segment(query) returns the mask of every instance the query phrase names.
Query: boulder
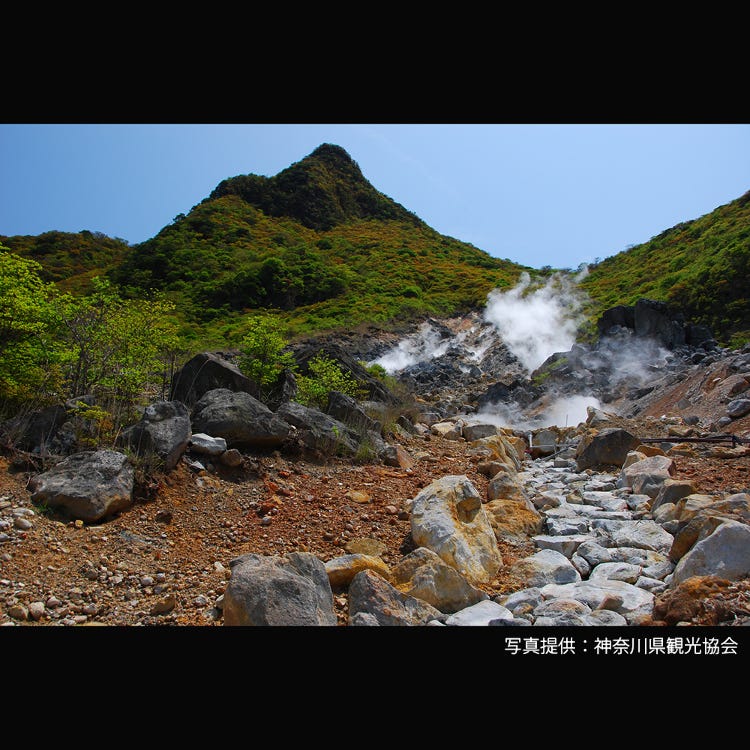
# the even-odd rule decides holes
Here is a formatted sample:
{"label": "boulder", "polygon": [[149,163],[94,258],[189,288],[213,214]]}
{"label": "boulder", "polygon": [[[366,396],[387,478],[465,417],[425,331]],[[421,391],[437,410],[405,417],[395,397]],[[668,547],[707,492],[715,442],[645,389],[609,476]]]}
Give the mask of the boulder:
{"label": "boulder", "polygon": [[364,570],[372,570],[379,574],[386,579],[390,578],[391,574],[389,567],[383,560],[375,556],[363,554],[350,554],[337,557],[325,563],[325,567],[332,589],[347,587],[356,575]]}
{"label": "boulder", "polygon": [[522,581],[525,588],[540,588],[550,583],[565,584],[580,581],[582,577],[568,559],[562,553],[549,549],[544,549],[529,557],[521,559],[511,566],[509,571],[512,576]]}
{"label": "boulder", "polygon": [[445,421],[434,423],[430,428],[432,434],[449,440],[463,440],[462,422],[458,421]]}
{"label": "boulder", "polygon": [[695,485],[691,482],[686,480],[676,480],[669,478],[664,480],[658,493],[651,503],[651,512],[657,510],[662,504],[671,503],[676,504],[679,500],[697,492]]}
{"label": "boulder", "polygon": [[497,602],[488,600],[479,602],[455,613],[448,617],[445,622],[445,626],[488,626],[495,621],[500,620],[509,622],[513,620],[513,614],[505,607]]}
{"label": "boulder", "polygon": [[325,566],[322,561],[310,553],[294,552],[281,557],[247,554],[229,561],[231,573],[224,595],[223,609],[225,626],[336,626],[337,620],[333,607],[333,594]]}
{"label": "boulder", "polygon": [[121,446],[131,448],[139,457],[154,454],[164,463],[164,468],[168,471],[174,468],[187,447],[191,434],[191,424],[187,407],[180,401],[161,401],[148,406],[139,422],[123,431],[118,441]]}
{"label": "boulder", "polygon": [[245,392],[257,397],[259,395],[257,385],[243,374],[238,367],[227,359],[219,352],[204,352],[196,355],[174,374],[171,384],[170,395],[170,400],[180,400],[190,408],[209,391],[221,389],[237,392]]}
{"label": "boulder", "polygon": [[386,444],[378,453],[378,457],[387,465],[407,470],[414,468],[414,460],[408,452],[401,445],[395,444],[396,445]]}
{"label": "boulder", "polygon": [[49,470],[32,478],[28,485],[33,503],[58,508],[67,515],[85,522],[97,522],[129,507],[133,503],[134,468],[124,454],[109,450],[73,454]]}
{"label": "boulder", "polygon": [[750,399],[742,398],[744,399],[736,399],[729,402],[726,407],[727,416],[734,419],[744,416],[750,412]]}
{"label": "boulder", "polygon": [[624,486],[630,488],[635,494],[645,494],[654,499],[657,497],[667,479],[670,479],[677,469],[673,458],[658,455],[645,458],[623,469],[621,473],[621,481]]}
{"label": "boulder", "polygon": [[634,330],[636,336],[655,340],[666,348],[671,350],[686,343],[684,323],[674,319],[670,313],[666,303],[647,299],[639,299],[634,306]]}
{"label": "boulder", "polygon": [[532,458],[537,458],[554,454],[557,449],[557,444],[558,436],[556,432],[550,429],[543,429],[535,432],[532,436],[529,447]]}
{"label": "boulder", "polygon": [[623,616],[629,625],[639,624],[650,615],[653,608],[654,598],[653,594],[645,590],[623,581],[609,580],[590,581],[590,580],[564,584],[549,584],[542,587],[541,592],[545,600],[551,598],[574,599],[588,606],[593,610],[602,609],[611,610]]}
{"label": "boulder", "polygon": [[651,519],[635,520],[593,519],[592,526],[595,531],[609,541],[604,542],[610,547],[627,548],[635,548],[655,551],[666,555],[672,546],[674,537]]}
{"label": "boulder", "polygon": [[448,565],[434,552],[424,547],[420,547],[406,556],[393,568],[391,580],[394,586],[403,593],[423,600],[444,613],[453,613],[489,598],[485,592],[473,586],[454,568]]}
{"label": "boulder", "polygon": [[463,436],[469,443],[479,439],[496,435],[498,434],[498,429],[495,425],[479,423],[477,424],[468,424],[463,427]]}
{"label": "boulder", "polygon": [[307,407],[296,402],[288,402],[281,405],[276,413],[278,417],[297,428],[297,435],[304,445],[310,450],[332,455],[351,455],[356,452],[358,445],[358,436],[343,423],[324,413],[314,408]]}
{"label": "boulder", "polygon": [[328,395],[328,401],[325,412],[354,431],[358,435],[365,435],[370,431],[380,434],[382,429],[382,425],[368,416],[355,399],[343,393],[336,391],[331,391]]}
{"label": "boulder", "polygon": [[598,432],[590,432],[581,439],[575,454],[578,471],[582,471],[586,469],[603,470],[614,466],[620,468],[626,459],[628,452],[633,450],[640,444],[640,440],[627,431],[620,428],[605,428]]}
{"label": "boulder", "polygon": [[505,466],[514,471],[520,471],[524,455],[525,447],[525,443],[522,439],[511,438],[502,434],[497,434],[471,442],[472,448],[477,449],[483,449],[489,452],[490,457],[499,461]]}
{"label": "boulder", "polygon": [[363,615],[370,615],[380,626],[412,626],[425,625],[432,620],[441,620],[446,617],[437,609],[421,599],[405,594],[394,587],[374,571],[366,569],[355,576],[349,588],[349,623],[355,625],[355,619]]}
{"label": "boulder", "polygon": [[583,534],[571,534],[569,535],[538,535],[533,537],[533,540],[540,549],[549,549],[558,552],[571,560],[580,545],[587,541],[591,541],[593,537]]}
{"label": "boulder", "polygon": [[706,537],[700,540],[680,559],[675,568],[672,581],[673,585],[681,583],[693,576],[716,576],[729,580],[737,580],[750,575],[750,526],[737,521],[727,520],[721,523]]}
{"label": "boulder", "polygon": [[632,584],[636,584],[641,574],[641,566],[620,562],[613,562],[609,563],[601,563],[592,569],[589,576],[589,581],[600,581],[617,580]]}
{"label": "boulder", "polygon": [[635,328],[635,323],[634,308],[631,306],[620,305],[605,310],[597,321],[597,326],[600,336],[605,336],[613,328],[626,328],[631,330]]}
{"label": "boulder", "polygon": [[485,503],[485,512],[497,539],[502,539],[510,541],[522,541],[540,532],[544,524],[544,519],[528,499],[498,498]]}
{"label": "boulder", "polygon": [[659,595],[654,604],[652,618],[656,622],[662,622],[671,627],[682,622],[690,622],[699,615],[703,617],[702,624],[711,625],[720,625],[723,608],[710,606],[714,602],[730,596],[728,589],[732,585],[730,581],[716,576],[696,576],[687,579]]}
{"label": "boulder", "polygon": [[462,574],[471,584],[480,584],[493,579],[502,564],[495,535],[482,503],[481,496],[466,476],[449,475],[433,482],[418,493],[411,503],[411,532],[415,545],[429,548]]}
{"label": "boulder", "polygon": [[225,439],[229,447],[243,446],[267,449],[281,446],[291,431],[290,424],[248,393],[239,391],[235,392],[225,389],[216,389],[206,392],[195,405],[192,414],[192,428],[195,433],[204,433]]}

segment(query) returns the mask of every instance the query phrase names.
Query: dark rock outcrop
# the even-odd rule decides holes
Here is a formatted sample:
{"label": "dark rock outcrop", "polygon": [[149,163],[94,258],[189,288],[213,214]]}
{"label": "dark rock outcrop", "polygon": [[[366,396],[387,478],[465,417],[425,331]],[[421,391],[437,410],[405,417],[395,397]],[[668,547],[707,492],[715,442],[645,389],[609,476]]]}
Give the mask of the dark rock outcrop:
{"label": "dark rock outcrop", "polygon": [[147,407],[140,422],[126,429],[118,441],[121,446],[132,448],[140,457],[155,453],[164,463],[164,467],[168,472],[175,466],[186,449],[191,435],[190,417],[187,407],[179,400],[169,402],[157,402]]}
{"label": "dark rock outcrop", "polygon": [[216,389],[206,392],[195,405],[192,414],[192,428],[194,432],[224,438],[227,442],[228,447],[244,446],[264,449],[280,447],[290,434],[290,425],[282,418],[276,415],[262,403],[246,392],[235,392],[225,389]]}
{"label": "dark rock outcrop", "polygon": [[257,398],[259,394],[257,385],[243,374],[238,367],[219,352],[204,352],[196,355],[183,366],[173,377],[171,385],[170,400],[180,400],[190,408],[209,391],[217,389],[225,389],[231,391],[248,393]]}
{"label": "dark rock outcrop", "polygon": [[351,455],[356,452],[358,445],[358,435],[343,423],[316,409],[307,407],[296,402],[288,402],[280,406],[275,415],[296,428],[296,435],[302,442],[307,449],[325,454]]}

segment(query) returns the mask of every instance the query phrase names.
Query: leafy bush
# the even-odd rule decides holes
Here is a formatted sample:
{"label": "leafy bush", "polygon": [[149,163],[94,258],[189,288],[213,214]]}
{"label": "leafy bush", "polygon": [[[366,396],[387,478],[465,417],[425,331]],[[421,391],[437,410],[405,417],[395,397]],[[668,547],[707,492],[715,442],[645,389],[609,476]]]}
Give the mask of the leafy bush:
{"label": "leafy bush", "polygon": [[322,409],[326,407],[329,393],[335,390],[358,400],[363,398],[367,395],[351,374],[341,369],[337,362],[324,354],[319,352],[308,364],[309,375],[297,375],[297,384],[298,388],[296,400],[304,405]]}

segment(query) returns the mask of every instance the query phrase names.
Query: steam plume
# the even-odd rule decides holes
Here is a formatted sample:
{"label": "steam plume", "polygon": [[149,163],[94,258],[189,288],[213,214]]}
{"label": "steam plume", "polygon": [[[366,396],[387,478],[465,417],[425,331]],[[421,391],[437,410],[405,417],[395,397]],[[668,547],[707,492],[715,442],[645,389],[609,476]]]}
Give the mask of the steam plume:
{"label": "steam plume", "polygon": [[574,344],[581,302],[579,294],[569,278],[559,274],[550,277],[544,285],[535,289],[531,289],[531,279],[527,273],[523,273],[518,284],[511,290],[495,290],[489,294],[484,314],[485,320],[494,326],[507,346],[529,372],[533,371],[553,353],[570,350]]}

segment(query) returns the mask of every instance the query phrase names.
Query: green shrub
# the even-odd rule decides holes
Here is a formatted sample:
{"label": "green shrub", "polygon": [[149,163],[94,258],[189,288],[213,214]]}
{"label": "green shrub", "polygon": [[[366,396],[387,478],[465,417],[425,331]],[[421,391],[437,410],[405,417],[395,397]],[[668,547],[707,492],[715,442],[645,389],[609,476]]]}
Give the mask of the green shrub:
{"label": "green shrub", "polygon": [[297,393],[296,400],[306,406],[323,409],[327,406],[328,394],[332,391],[337,391],[356,399],[361,399],[365,397],[366,393],[350,373],[342,370],[335,360],[319,352],[308,364],[310,374],[297,376]]}

